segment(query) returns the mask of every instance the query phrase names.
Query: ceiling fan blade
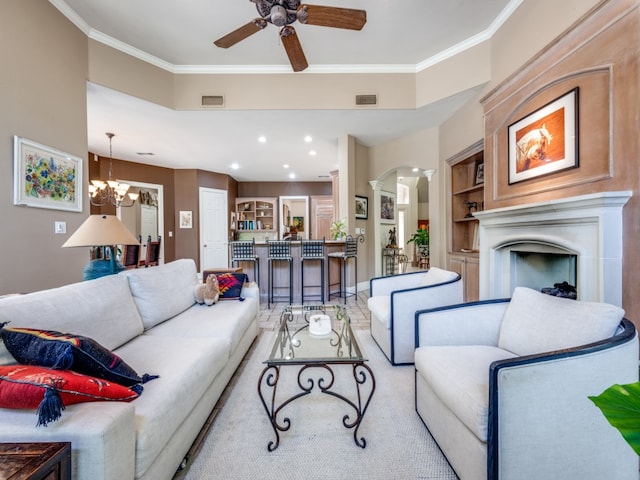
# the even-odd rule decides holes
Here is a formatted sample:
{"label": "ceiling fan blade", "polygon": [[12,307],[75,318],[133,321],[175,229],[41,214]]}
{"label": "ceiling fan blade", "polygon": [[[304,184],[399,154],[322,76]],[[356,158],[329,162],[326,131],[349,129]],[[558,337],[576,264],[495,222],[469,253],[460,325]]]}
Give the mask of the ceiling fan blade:
{"label": "ceiling fan blade", "polygon": [[362,10],[316,5],[309,5],[305,4],[300,6],[298,13],[298,20],[302,23],[313,25],[354,30],[361,30],[366,22],[366,11]]}
{"label": "ceiling fan blade", "polygon": [[286,26],[281,29],[280,34],[283,44],[290,61],[292,67],[295,72],[304,71],[308,66],[308,64],[300,43],[294,28],[290,26]]}
{"label": "ceiling fan blade", "polygon": [[257,18],[213,42],[215,45],[222,48],[228,48],[245,39],[263,29],[267,26],[267,22],[261,18]]}

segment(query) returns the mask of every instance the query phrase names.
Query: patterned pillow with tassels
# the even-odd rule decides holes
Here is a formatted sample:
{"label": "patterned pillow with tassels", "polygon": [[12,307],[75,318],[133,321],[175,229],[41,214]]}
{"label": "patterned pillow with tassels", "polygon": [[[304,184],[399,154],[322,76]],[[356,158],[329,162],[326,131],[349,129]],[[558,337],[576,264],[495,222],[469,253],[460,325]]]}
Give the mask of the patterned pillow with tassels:
{"label": "patterned pillow with tassels", "polygon": [[61,370],[71,370],[88,375],[111,381],[118,384],[128,386],[145,383],[159,376],[146,374],[141,376],[131,367],[117,355],[90,338],[82,336],[46,330],[2,326],[0,334],[7,349],[18,362],[25,365],[36,365]]}
{"label": "patterned pillow with tassels", "polygon": [[44,367],[25,365],[12,365],[10,366],[0,366],[0,407],[18,409],[37,409],[38,420],[36,426],[46,426],[51,422],[58,420],[66,406],[83,402],[104,401],[132,401],[138,397],[142,387],[137,385],[130,388],[111,382],[75,372],[55,370]]}

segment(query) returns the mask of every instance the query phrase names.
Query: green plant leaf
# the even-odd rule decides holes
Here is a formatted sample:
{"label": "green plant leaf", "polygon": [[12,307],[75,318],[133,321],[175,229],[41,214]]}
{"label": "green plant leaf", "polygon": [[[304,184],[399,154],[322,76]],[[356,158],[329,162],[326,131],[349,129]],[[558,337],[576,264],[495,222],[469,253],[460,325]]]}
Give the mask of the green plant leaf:
{"label": "green plant leaf", "polygon": [[407,243],[409,243],[413,242],[417,245],[428,245],[429,243],[429,232],[425,229],[419,229],[408,239]]}
{"label": "green plant leaf", "polygon": [[618,430],[626,441],[639,456],[640,454],[640,382],[623,385],[613,384],[598,396],[590,396],[588,397],[601,411],[610,424]]}

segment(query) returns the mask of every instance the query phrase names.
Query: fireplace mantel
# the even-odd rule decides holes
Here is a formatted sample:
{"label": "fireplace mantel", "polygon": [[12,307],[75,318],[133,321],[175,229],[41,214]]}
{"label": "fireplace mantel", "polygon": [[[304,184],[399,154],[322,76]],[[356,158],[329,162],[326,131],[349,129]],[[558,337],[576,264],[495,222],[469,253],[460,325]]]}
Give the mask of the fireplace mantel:
{"label": "fireplace mantel", "polygon": [[515,284],[511,286],[509,256],[510,247],[520,244],[538,244],[554,246],[573,253],[577,256],[577,285],[580,300],[607,302],[620,306],[622,302],[622,258],[623,228],[622,209],[632,195],[631,191],[603,192],[477,212],[473,215],[479,219],[480,267],[480,299],[510,297]]}

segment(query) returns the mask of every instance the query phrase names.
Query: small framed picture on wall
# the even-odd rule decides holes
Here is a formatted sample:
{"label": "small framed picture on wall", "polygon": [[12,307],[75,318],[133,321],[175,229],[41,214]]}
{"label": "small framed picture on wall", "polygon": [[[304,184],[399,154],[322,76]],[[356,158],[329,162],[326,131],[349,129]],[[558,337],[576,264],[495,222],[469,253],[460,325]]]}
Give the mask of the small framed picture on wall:
{"label": "small framed picture on wall", "polygon": [[356,195],[355,198],[355,219],[368,219],[368,197]]}
{"label": "small framed picture on wall", "polygon": [[395,223],[396,219],[395,214],[396,207],[395,209],[395,194],[390,192],[386,192],[382,191],[380,197],[380,219],[381,223]]}
{"label": "small framed picture on wall", "polygon": [[191,229],[193,226],[193,220],[192,211],[180,211],[179,214],[179,225],[181,229]]}
{"label": "small framed picture on wall", "polygon": [[479,185],[484,183],[484,162],[479,162],[476,164],[475,173],[475,181],[474,185]]}

